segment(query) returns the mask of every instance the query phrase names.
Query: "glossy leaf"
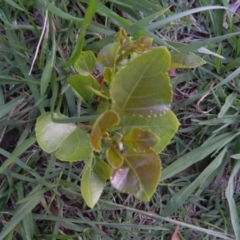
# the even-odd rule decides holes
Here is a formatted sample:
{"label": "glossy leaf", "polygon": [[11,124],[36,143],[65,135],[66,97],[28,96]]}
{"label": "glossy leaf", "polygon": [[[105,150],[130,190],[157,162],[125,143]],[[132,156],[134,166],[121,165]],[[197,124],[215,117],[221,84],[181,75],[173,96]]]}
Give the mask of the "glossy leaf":
{"label": "glossy leaf", "polygon": [[161,163],[159,158],[154,151],[150,151],[143,153],[136,152],[132,150],[128,150],[124,155],[124,162],[120,168],[114,169],[111,178],[111,182],[113,186],[117,189],[122,192],[129,193],[135,195],[139,200],[144,201],[149,201],[151,197],[155,191],[160,178],[161,167]]}
{"label": "glossy leaf", "polygon": [[179,126],[179,122],[175,115],[172,111],[168,110],[164,115],[153,118],[144,117],[130,116],[123,117],[122,122],[121,124],[124,131],[125,132],[129,131],[129,129],[138,127],[149,131],[153,133],[158,137],[158,141],[154,147],[153,150],[158,153],[162,151],[166,146],[177,131]]}
{"label": "glossy leaf", "polygon": [[167,72],[170,66],[171,58],[170,54],[166,47],[159,47],[146,52],[135,58],[117,72],[114,80],[110,86],[110,94],[113,101],[113,109],[117,111],[120,114],[146,116],[157,116],[162,114],[169,110],[172,97],[172,90],[169,77]]}
{"label": "glossy leaf", "polygon": [[[36,128],[36,134],[38,143],[43,150],[49,153],[55,152],[56,157],[61,160],[70,162],[83,160],[89,157],[92,152],[92,149],[90,143],[89,135],[82,130],[77,128],[76,125],[70,123],[68,124],[56,123],[52,121],[50,113],[46,113],[42,115],[37,119]],[[68,118],[61,114],[55,114],[53,115],[57,118]]]}
{"label": "glossy leaf", "polygon": [[104,112],[95,122],[92,129],[90,137],[91,139],[91,143],[94,150],[99,152],[100,151],[102,150],[101,144],[101,140],[104,135],[107,131],[108,129],[112,129],[111,128],[119,123],[119,117],[117,113],[114,111],[111,110]]}
{"label": "glossy leaf", "polygon": [[59,148],[56,153],[56,157],[61,160],[68,161],[72,162],[75,161],[83,160],[89,157],[92,152],[92,148],[90,142],[89,134],[80,129],[76,129],[76,130],[66,137],[59,147]]}
{"label": "glossy leaf", "polygon": [[94,53],[90,51],[81,52],[81,53],[79,57],[75,63],[74,62],[74,67],[77,72],[81,75],[87,76],[88,75],[93,72],[95,68],[96,60]]}
{"label": "glossy leaf", "polygon": [[171,67],[169,68],[174,69],[178,68],[182,69],[191,68],[195,68],[202,65],[206,63],[202,58],[192,53],[185,53],[181,54],[175,54],[170,57],[172,57],[171,62]]}
{"label": "glossy leaf", "polygon": [[104,67],[114,67],[117,55],[120,48],[120,43],[116,42],[115,43],[111,43],[105,46],[99,53],[97,59]]}
{"label": "glossy leaf", "polygon": [[86,163],[85,168],[84,166],[81,182],[81,192],[84,199],[87,205],[91,208],[93,208],[95,204],[96,204],[100,197],[104,188],[106,181],[100,177],[95,174],[92,169],[92,158],[90,158]]}
{"label": "glossy leaf", "polygon": [[107,160],[112,167],[113,168],[118,168],[122,165],[123,161],[123,158],[121,154],[114,148],[111,147],[106,150],[106,156]]}
{"label": "glossy leaf", "polygon": [[136,151],[146,151],[151,149],[155,146],[159,139],[155,134],[149,131],[141,129],[142,128],[131,128],[123,137],[123,143],[127,145],[130,148]]}
{"label": "glossy leaf", "polygon": [[91,87],[91,88],[96,90],[97,91],[100,87],[98,81],[91,76],[85,76],[77,74],[75,75],[73,75],[67,78],[67,81],[73,89],[77,94],[79,96],[84,100],[89,103],[92,103],[94,99],[94,95],[93,91],[90,90],[86,87]]}

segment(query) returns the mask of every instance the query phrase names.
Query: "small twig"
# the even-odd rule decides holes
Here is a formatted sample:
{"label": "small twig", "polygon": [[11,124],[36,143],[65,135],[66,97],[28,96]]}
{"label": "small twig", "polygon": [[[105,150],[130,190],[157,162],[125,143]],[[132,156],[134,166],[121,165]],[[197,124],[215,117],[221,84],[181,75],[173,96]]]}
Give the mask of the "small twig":
{"label": "small twig", "polygon": [[92,130],[92,126],[84,124],[81,124],[76,127],[78,128],[85,128],[91,130]]}
{"label": "small twig", "polygon": [[202,96],[198,101],[196,105],[196,108],[197,112],[204,114],[206,114],[213,110],[214,108],[209,109],[211,110],[205,111],[201,110],[200,106],[199,106],[202,101],[208,96],[215,83],[216,82],[212,82],[207,93]]}

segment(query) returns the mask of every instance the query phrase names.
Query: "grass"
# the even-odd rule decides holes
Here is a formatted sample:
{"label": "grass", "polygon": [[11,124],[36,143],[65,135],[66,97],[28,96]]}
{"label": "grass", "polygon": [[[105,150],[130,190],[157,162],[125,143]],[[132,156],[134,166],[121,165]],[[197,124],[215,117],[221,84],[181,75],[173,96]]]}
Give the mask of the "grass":
{"label": "grass", "polygon": [[[170,239],[177,224],[180,226],[181,239],[240,239],[239,213],[240,209],[240,166],[239,162],[240,144],[239,118],[240,106],[240,82],[239,75],[240,41],[239,16],[230,17],[231,12],[225,10],[230,7],[227,0],[197,1],[177,1],[146,0],[136,1],[128,0],[92,1],[43,1],[5,0],[0,3],[0,148],[0,239],[21,239],[25,240],[44,239]],[[55,111],[60,108],[62,113],[69,115],[72,122],[87,120],[81,114],[81,103],[75,101],[75,96],[66,83],[66,78],[72,71],[71,64],[75,57],[74,52],[87,49],[97,52],[105,45],[112,41],[114,34],[120,27],[124,27],[128,33],[137,38],[143,35],[153,37],[155,45],[166,45],[172,51],[186,52],[191,51],[199,54],[208,63],[201,67],[187,71],[178,71],[171,81],[174,88],[174,98],[173,109],[181,124],[179,131],[162,154],[163,169],[161,181],[150,203],[141,203],[131,196],[118,193],[109,184],[105,189],[100,201],[95,208],[88,210],[80,194],[79,181],[82,171],[82,163],[72,164],[58,161],[55,156],[43,153],[36,143],[34,128],[36,118],[46,111]],[[222,27],[226,20],[229,28]],[[86,10],[87,2],[91,7]]]}

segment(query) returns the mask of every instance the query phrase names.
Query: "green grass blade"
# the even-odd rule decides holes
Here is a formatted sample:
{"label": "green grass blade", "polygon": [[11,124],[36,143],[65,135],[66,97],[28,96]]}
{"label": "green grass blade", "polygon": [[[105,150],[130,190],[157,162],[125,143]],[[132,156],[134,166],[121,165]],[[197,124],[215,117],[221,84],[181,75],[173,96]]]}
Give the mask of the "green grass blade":
{"label": "green grass blade", "polygon": [[90,0],[88,6],[88,7],[85,14],[84,21],[81,27],[81,31],[79,36],[77,44],[73,51],[72,55],[66,64],[66,66],[69,66],[73,64],[77,59],[83,48],[84,41],[85,39],[86,31],[88,27],[91,22],[92,18],[94,15],[96,11],[97,7],[97,2],[99,1],[94,0]]}
{"label": "green grass blade", "polygon": [[34,137],[31,137],[26,140],[20,145],[15,148],[10,157],[6,160],[5,161],[0,167],[0,173],[2,173],[9,165],[15,161],[15,159],[25,152],[28,148],[32,146],[36,141],[36,137],[32,136]]}
{"label": "green grass blade", "polygon": [[[24,76],[25,79],[30,79],[28,80],[34,81],[34,79],[33,77],[28,75],[29,71],[29,70],[26,64],[25,63],[25,59],[19,54],[17,49],[13,46],[10,44],[14,57],[16,61],[17,66],[20,70]],[[10,42],[20,46],[24,44],[22,43],[15,31],[10,31],[6,26],[6,34],[9,41]],[[29,84],[29,87],[33,96],[34,96],[36,102],[38,102],[40,98],[40,95],[39,90],[36,85]],[[40,112],[44,113],[43,105],[41,104],[38,105]]]}
{"label": "green grass blade", "polygon": [[19,76],[19,79],[17,79],[5,76],[0,76],[0,85],[11,84],[18,84],[22,83],[31,84],[39,86],[40,84],[39,82],[32,80],[21,78]]}
{"label": "green grass blade", "polygon": [[34,21],[30,15],[30,14],[27,9],[26,9],[21,1],[22,0],[18,0],[18,1],[21,6],[21,7],[25,13],[27,17],[29,20],[29,21],[33,27],[36,35],[39,37],[40,36],[40,32],[37,26]]}
{"label": "green grass blade", "polygon": [[238,76],[239,76],[240,72],[240,67],[238,67],[235,71],[230,74],[222,81],[212,88],[211,90],[217,89],[219,87],[224,85],[228,83],[233,79]]}
{"label": "green grass blade", "polygon": [[234,180],[240,170],[240,161],[238,160],[234,163],[236,163],[232,171],[232,172],[228,181],[228,185],[225,192],[229,206],[231,219],[232,225],[235,233],[236,239],[240,239],[240,220],[238,215],[239,213],[239,211],[235,201],[233,197],[234,193],[235,186],[235,182]]}
{"label": "green grass blade", "polygon": [[0,88],[0,106],[1,110],[2,108],[5,104],[4,94],[3,93],[2,88]]}
{"label": "green grass blade", "polygon": [[52,63],[51,59],[49,59],[43,71],[41,79],[41,87],[40,89],[41,97],[43,97],[46,91],[49,84],[51,78],[52,72],[53,67],[51,63]]}
{"label": "green grass blade", "polygon": [[181,53],[185,53],[195,51],[202,47],[208,46],[214,43],[217,43],[230,38],[234,36],[240,35],[240,32],[234,32],[236,33],[231,33],[220,36],[215,37],[206,39],[206,40],[194,42],[190,43],[178,48],[178,51]]}
{"label": "green grass blade", "polygon": [[[46,6],[48,10],[54,14],[55,15],[59,17],[67,20],[72,21],[76,24],[78,24],[81,28],[84,21],[84,19],[76,17],[73,16],[67,13],[56,7],[52,4],[49,2],[47,2]],[[111,34],[115,33],[115,31],[104,26],[96,22],[91,22],[89,26],[89,31],[95,32],[98,33],[105,35],[111,35]],[[38,0],[38,3],[45,7],[45,1],[41,0]]]}
{"label": "green grass blade", "polygon": [[33,209],[41,200],[43,192],[44,191],[41,191],[39,192],[33,196],[32,195],[31,201],[26,202],[18,207],[18,208],[14,214],[14,215],[7,225],[4,228],[1,232],[0,235],[0,239],[5,239],[5,238],[7,235],[9,233],[19,224],[21,220],[25,218]]}
{"label": "green grass blade", "polygon": [[12,7],[17,9],[21,11],[24,11],[24,9],[20,7],[17,3],[11,0],[5,0],[5,2],[12,6]]}
{"label": "green grass blade", "polygon": [[18,106],[23,102],[27,95],[25,94],[23,94],[15,98],[9,102],[4,105],[1,109],[0,113],[0,117],[6,116],[5,115],[10,113]]}
{"label": "green grass blade", "polygon": [[48,61],[43,71],[41,79],[41,85],[40,92],[42,97],[43,97],[46,91],[51,79],[53,68],[55,64],[56,48],[56,41],[55,36],[54,25],[52,17],[52,15],[50,12],[49,17],[49,21],[50,25],[49,27],[52,34],[51,35],[52,43],[51,56],[50,56]]}
{"label": "green grass blade", "polygon": [[[168,222],[172,224],[174,224],[191,229],[195,231],[199,231],[217,237],[221,239],[233,240],[232,236],[228,235],[225,234],[218,231],[211,230],[183,222],[172,219],[168,217],[164,217],[151,212],[147,212],[137,209],[129,207],[122,205],[116,204],[111,202],[101,201],[104,205],[109,207],[109,206],[114,208],[114,210],[121,209],[125,209],[123,210],[129,211],[150,217],[157,220],[162,221]],[[125,226],[127,227],[126,223]]]}
{"label": "green grass blade", "polygon": [[91,221],[83,219],[64,218],[60,217],[52,216],[46,216],[38,214],[33,214],[33,218],[36,219],[43,220],[58,221],[68,223],[72,223],[87,224],[91,226],[98,225],[115,228],[122,229],[126,229],[126,228],[130,229],[134,228],[138,229],[157,230],[167,230],[169,229],[159,226],[149,225],[143,225],[135,224],[127,223],[129,224],[115,223],[113,221],[113,223],[98,221]]}
{"label": "green grass blade", "polygon": [[218,118],[222,118],[233,104],[233,103],[237,97],[237,93],[231,93],[226,99],[224,105],[222,106],[218,115]]}
{"label": "green grass blade", "polygon": [[224,148],[218,156],[213,160],[209,166],[205,168],[201,174],[188,186],[182,189],[178,192],[175,194],[173,196],[161,213],[161,215],[166,216],[168,216],[177,211],[180,206],[183,206],[184,202],[188,199],[191,194],[197,189],[200,184],[204,181],[218,168],[222,162],[225,154],[226,154],[226,149]]}
{"label": "green grass blade", "polygon": [[217,136],[213,138],[209,141],[207,145],[203,145],[195,149],[181,157],[162,171],[161,181],[165,181],[164,180],[174,176],[176,174],[182,171],[188,167],[200,161],[218,149],[224,146],[237,137],[240,133],[240,132],[236,132],[238,133],[228,133]]}
{"label": "green grass blade", "polygon": [[[34,222],[32,218],[32,213],[30,212],[29,214],[24,217],[19,225],[19,227],[21,234],[23,238],[24,239],[28,240],[32,240],[34,233],[34,228],[33,226]],[[17,193],[17,199],[20,200],[23,198],[24,198],[23,182],[19,181],[16,185]]]}
{"label": "green grass blade", "polygon": [[220,6],[209,6],[205,7],[201,7],[192,9],[179,13],[175,14],[172,16],[165,18],[154,23],[153,23],[147,27],[148,31],[149,29],[150,31],[167,25],[167,24],[177,20],[183,17],[194,14],[195,13],[212,10],[221,9],[228,10],[228,8]]}

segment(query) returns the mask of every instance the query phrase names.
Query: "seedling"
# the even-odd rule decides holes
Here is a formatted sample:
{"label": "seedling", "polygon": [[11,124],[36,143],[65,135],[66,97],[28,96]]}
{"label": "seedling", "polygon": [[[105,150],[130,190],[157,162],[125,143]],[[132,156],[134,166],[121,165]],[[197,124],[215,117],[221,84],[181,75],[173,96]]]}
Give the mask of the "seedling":
{"label": "seedling", "polygon": [[[77,74],[68,77],[67,81],[77,96],[83,103],[83,107],[90,108],[98,115],[97,119],[80,125],[68,123],[53,123],[50,113],[45,113],[37,119],[36,128],[37,139],[40,146],[45,152],[54,153],[59,160],[73,162],[85,160],[85,164],[81,180],[81,193],[88,206],[92,208],[97,202],[101,195],[107,180],[117,189],[122,192],[132,194],[141,201],[149,201],[154,192],[160,180],[161,170],[161,162],[159,154],[166,146],[177,131],[179,123],[175,115],[170,109],[172,98],[172,88],[168,72],[170,69],[196,67],[204,63],[201,58],[191,53],[171,55],[166,47],[153,47],[151,38],[145,37],[135,40],[128,36],[122,28],[115,38],[114,42],[107,45],[100,51],[97,57],[90,51],[81,52],[78,59],[74,65]],[[56,118],[66,118],[68,117],[58,113],[53,113]]]}

